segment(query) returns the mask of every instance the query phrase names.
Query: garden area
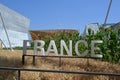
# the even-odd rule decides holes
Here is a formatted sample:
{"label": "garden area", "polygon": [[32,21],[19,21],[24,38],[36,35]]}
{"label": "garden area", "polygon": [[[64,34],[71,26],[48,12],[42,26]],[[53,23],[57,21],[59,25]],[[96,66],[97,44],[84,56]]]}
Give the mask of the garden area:
{"label": "garden area", "polygon": [[[65,41],[66,45],[69,46],[69,40],[72,40],[72,44],[75,45],[76,41],[80,40],[84,40],[87,41],[88,45],[87,47],[83,44],[79,44],[78,48],[80,53],[82,54],[86,49],[88,50],[88,55],[85,56],[88,57],[91,55],[91,41],[94,40],[101,40],[104,42],[100,44],[96,44],[95,46],[97,46],[101,49],[95,51],[95,54],[100,54],[100,51],[103,56],[103,58],[99,59],[78,58],[63,58],[61,59],[62,63],[60,67],[59,64],[59,59],[57,58],[53,58],[45,57],[47,58],[40,57],[36,57],[36,66],[32,65],[32,57],[28,56],[27,56],[25,61],[25,65],[22,65],[22,50],[17,50],[17,47],[14,51],[4,50],[5,49],[0,50],[0,67],[13,67],[18,68],[37,69],[56,70],[67,70],[72,71],[91,72],[95,72],[114,73],[120,73],[120,34],[120,30],[114,30],[111,28],[104,29],[102,26],[99,31],[95,36],[93,31],[89,29],[88,31],[88,35],[86,36],[80,36],[78,32],[75,32],[71,34],[63,34],[65,33],[55,34],[56,35],[52,38],[47,37],[45,38],[44,39],[45,43],[46,43],[44,47],[45,47],[45,51],[48,48],[50,40],[53,39],[55,40],[56,46],[58,50],[59,53],[60,51],[60,41],[61,39]],[[119,80],[120,78],[120,76],[112,76],[92,75],[74,74],[56,73],[38,72],[32,72],[22,71],[21,74],[21,80],[62,80]],[[17,77],[18,75],[16,71],[0,71],[0,80],[17,80]],[[28,54],[32,54],[34,53],[33,49],[34,43],[31,43],[31,47],[28,51]],[[77,56],[75,53],[75,48],[73,45],[72,49],[73,53],[73,56]],[[66,51],[64,49],[64,55],[66,55]],[[52,52],[51,55],[53,54]],[[20,49],[22,49],[21,47]]]}

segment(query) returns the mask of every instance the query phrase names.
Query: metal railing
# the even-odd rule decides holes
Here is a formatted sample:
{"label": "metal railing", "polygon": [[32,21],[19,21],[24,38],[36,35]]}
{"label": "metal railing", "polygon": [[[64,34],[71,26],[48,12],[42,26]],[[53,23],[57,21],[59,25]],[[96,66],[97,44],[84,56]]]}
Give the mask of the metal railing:
{"label": "metal railing", "polygon": [[37,69],[27,69],[19,68],[5,67],[0,67],[0,71],[7,70],[18,71],[18,80],[20,80],[21,76],[21,71],[27,71],[40,72],[47,72],[58,73],[62,73],[75,74],[79,74],[92,75],[98,75],[111,76],[120,76],[120,73],[111,73],[97,72],[84,72],[74,71],[60,70],[51,70]]}
{"label": "metal railing", "polygon": [[[120,73],[112,73],[98,72],[84,72],[76,71],[62,70],[52,70],[38,69],[28,69],[22,68],[8,67],[0,67],[0,71],[7,71],[12,70],[13,71],[17,71],[18,74],[17,79],[20,80],[21,80],[21,72],[24,71],[40,72],[45,72],[58,73],[62,73],[73,74],[77,74],[92,75],[96,75],[111,76],[119,76],[120,78]],[[88,58],[93,59],[99,59],[101,58],[93,57],[86,57],[72,56],[49,56],[35,55],[22,55],[22,64],[25,64],[25,56],[29,56],[33,57],[33,62],[32,62],[34,66],[35,64],[35,57],[48,57],[55,58],[59,58],[59,66],[61,66],[61,58],[83,58],[90,59]]]}
{"label": "metal railing", "polygon": [[64,58],[80,58],[93,59],[102,59],[99,57],[85,57],[73,56],[47,56],[43,55],[45,56],[41,55],[22,55],[22,63],[24,66],[25,62],[25,56],[29,56],[33,57],[33,61],[32,64],[35,65],[35,57],[46,57],[55,58],[59,58],[59,67],[61,67],[61,59]]}

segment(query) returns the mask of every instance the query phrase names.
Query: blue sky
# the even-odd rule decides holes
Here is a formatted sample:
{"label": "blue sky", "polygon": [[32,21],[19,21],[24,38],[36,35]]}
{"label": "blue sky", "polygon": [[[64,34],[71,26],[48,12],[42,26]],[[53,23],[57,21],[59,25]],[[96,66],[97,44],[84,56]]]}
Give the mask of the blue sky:
{"label": "blue sky", "polygon": [[[96,23],[103,24],[104,22],[105,17],[106,13],[109,3],[110,0],[0,0],[0,3],[12,9],[26,17],[30,19],[30,30],[38,30],[55,29],[76,29],[81,31],[79,32],[83,32],[86,24],[92,23]],[[113,1],[110,12],[107,23],[116,23],[120,21],[120,13],[119,8],[120,0],[113,0]]]}

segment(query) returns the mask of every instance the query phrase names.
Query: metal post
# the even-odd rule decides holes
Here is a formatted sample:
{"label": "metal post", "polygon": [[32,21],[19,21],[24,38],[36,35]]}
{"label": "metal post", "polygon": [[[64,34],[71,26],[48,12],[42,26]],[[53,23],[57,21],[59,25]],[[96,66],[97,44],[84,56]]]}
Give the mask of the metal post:
{"label": "metal post", "polygon": [[111,8],[112,0],[110,0],[110,2],[108,8],[105,19],[104,24],[105,25],[107,21],[110,9]]}
{"label": "metal post", "polygon": [[87,66],[86,64],[87,68],[86,70],[89,70],[89,57],[87,60]]}
{"label": "metal post", "polygon": [[24,66],[25,62],[25,55],[22,55],[22,63]]}
{"label": "metal post", "polygon": [[33,66],[35,66],[35,55],[33,55]]}
{"label": "metal post", "polygon": [[0,39],[1,42],[3,46],[7,49],[8,49],[2,40]]}
{"label": "metal post", "polygon": [[2,41],[0,39],[0,50],[2,50]]}
{"label": "metal post", "polygon": [[61,67],[61,55],[59,58],[59,67]]}
{"label": "metal post", "polygon": [[11,51],[13,51],[11,44],[8,33],[6,29],[6,27],[1,13],[0,14],[3,26],[4,29],[8,40]]}
{"label": "metal post", "polygon": [[20,80],[20,75],[21,77],[20,73],[20,70],[18,70],[18,80]]}

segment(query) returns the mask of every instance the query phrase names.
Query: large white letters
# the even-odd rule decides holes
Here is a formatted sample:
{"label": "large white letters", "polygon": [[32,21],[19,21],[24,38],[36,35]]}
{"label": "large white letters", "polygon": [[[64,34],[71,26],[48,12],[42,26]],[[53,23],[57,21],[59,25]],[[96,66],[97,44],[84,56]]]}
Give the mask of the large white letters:
{"label": "large white letters", "polygon": [[83,40],[81,40],[77,41],[77,43],[75,45],[75,51],[77,55],[83,57],[87,55],[88,54],[88,50],[85,50],[85,52],[83,54],[79,53],[78,48],[78,44],[81,43],[85,43],[83,44],[87,47],[88,46],[87,42]]}
{"label": "large white letters", "polygon": [[[51,40],[48,47],[46,53],[44,47],[45,46],[45,42],[42,40],[33,40],[35,41],[28,40],[24,40],[23,45],[23,55],[26,55],[26,51],[29,46],[27,46],[27,42],[34,42],[34,55],[38,55],[38,48],[40,50],[40,54],[43,55],[47,55],[52,52],[56,55],[54,56],[58,56],[58,51],[54,40]],[[77,55],[81,57],[85,57],[88,53],[88,50],[85,50],[84,53],[80,53],[78,47],[80,43],[84,44],[86,48],[87,46],[88,48],[88,44],[87,41],[81,40],[77,41],[75,45],[73,45],[72,44],[72,40],[69,40],[69,44],[68,48],[64,40],[61,40],[60,43],[60,56],[64,56],[64,49],[65,49],[68,55],[68,56],[72,56],[72,52],[73,46],[75,46],[75,51]],[[99,43],[103,43],[102,42],[101,40],[92,40],[91,43],[91,57],[103,58],[102,57],[104,56],[101,54],[95,54],[94,50],[95,51],[96,50],[100,50],[100,48],[99,47],[95,47],[95,44]]]}
{"label": "large white letters", "polygon": [[[41,51],[41,55],[45,55],[45,51],[44,48],[45,42],[42,40],[35,40],[34,43],[34,54],[37,55],[38,53],[38,49],[42,50]],[[39,44],[39,45],[38,46],[38,44]]]}
{"label": "large white letters", "polygon": [[102,41],[100,40],[94,40],[92,41],[91,42],[91,57],[97,57],[102,58],[104,56],[101,54],[96,54],[95,55],[94,50],[100,50],[100,48],[98,47],[94,47],[95,45],[95,43],[102,43]]}
{"label": "large white letters", "polygon": [[58,53],[56,45],[54,40],[51,40],[49,44],[49,46],[46,53],[48,55],[50,52],[54,52],[57,57],[58,55]]}
{"label": "large white letters", "polygon": [[68,56],[72,56],[72,40],[69,40],[69,51],[68,49],[65,42],[63,41],[65,40],[61,40],[60,44],[61,42],[60,47],[61,56],[65,55],[64,54],[63,50],[64,52],[64,48],[65,49],[68,55]]}

